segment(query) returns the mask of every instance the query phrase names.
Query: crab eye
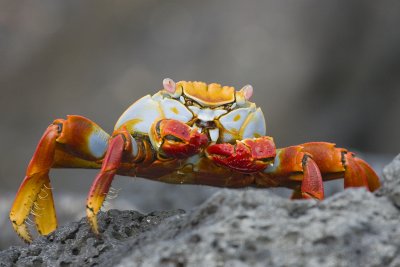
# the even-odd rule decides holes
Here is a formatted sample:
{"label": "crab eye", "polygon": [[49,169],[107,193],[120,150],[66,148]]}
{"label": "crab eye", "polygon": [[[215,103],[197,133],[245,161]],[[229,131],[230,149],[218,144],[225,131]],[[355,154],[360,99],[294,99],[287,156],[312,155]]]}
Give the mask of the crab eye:
{"label": "crab eye", "polygon": [[240,106],[245,105],[247,101],[249,101],[251,98],[253,94],[254,90],[252,86],[250,85],[245,85],[241,90],[236,93],[236,103]]}
{"label": "crab eye", "polygon": [[165,90],[171,94],[174,94],[176,90],[176,84],[173,80],[169,78],[165,78],[163,81],[163,86]]}
{"label": "crab eye", "polygon": [[252,86],[250,85],[246,85],[240,90],[242,91],[244,96],[246,100],[250,100],[251,96],[252,97],[254,90]]}

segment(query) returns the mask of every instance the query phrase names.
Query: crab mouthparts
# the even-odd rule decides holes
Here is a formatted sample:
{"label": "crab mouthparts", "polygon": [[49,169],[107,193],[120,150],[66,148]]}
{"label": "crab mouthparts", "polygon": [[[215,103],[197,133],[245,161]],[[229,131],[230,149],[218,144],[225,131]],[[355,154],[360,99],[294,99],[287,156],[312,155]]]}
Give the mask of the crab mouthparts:
{"label": "crab mouthparts", "polygon": [[200,128],[211,129],[217,128],[217,126],[215,122],[213,121],[203,121],[199,119],[195,122],[195,125]]}
{"label": "crab mouthparts", "polygon": [[217,142],[217,141],[219,137],[219,129],[216,125],[215,122],[202,122],[201,120],[201,122],[194,124],[199,128],[197,128],[199,133],[204,133],[208,134],[209,138],[212,142]]}

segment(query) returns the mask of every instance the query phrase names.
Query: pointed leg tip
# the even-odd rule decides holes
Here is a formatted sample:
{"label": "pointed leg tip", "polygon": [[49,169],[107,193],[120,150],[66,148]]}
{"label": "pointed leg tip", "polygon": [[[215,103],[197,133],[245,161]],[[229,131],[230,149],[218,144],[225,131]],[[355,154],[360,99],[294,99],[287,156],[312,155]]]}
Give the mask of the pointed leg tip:
{"label": "pointed leg tip", "polygon": [[302,198],[305,199],[323,200],[324,199],[324,195],[322,194],[314,194],[306,193],[302,193]]}
{"label": "pointed leg tip", "polygon": [[92,208],[88,207],[87,207],[86,211],[87,215],[87,219],[90,226],[94,234],[99,235],[99,230],[97,220],[97,214],[95,213],[94,212]]}
{"label": "pointed leg tip", "polygon": [[18,235],[24,242],[28,244],[32,243],[33,239],[31,234],[28,229],[27,225],[24,223],[20,225],[17,225],[14,221],[12,224],[14,229]]}
{"label": "pointed leg tip", "polygon": [[355,157],[354,159],[357,164],[362,168],[365,173],[369,191],[373,192],[380,188],[381,187],[381,183],[379,177],[372,167],[365,161],[362,159]]}

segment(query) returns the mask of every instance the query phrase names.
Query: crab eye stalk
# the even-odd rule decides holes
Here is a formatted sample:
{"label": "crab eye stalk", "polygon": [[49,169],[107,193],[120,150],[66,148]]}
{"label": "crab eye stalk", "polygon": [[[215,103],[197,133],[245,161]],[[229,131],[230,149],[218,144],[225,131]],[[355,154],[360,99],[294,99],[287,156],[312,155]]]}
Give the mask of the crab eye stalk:
{"label": "crab eye stalk", "polygon": [[169,78],[165,78],[163,81],[163,86],[164,90],[168,92],[168,94],[172,96],[174,98],[178,98],[181,96],[182,92],[182,88],[179,87],[181,86],[177,86],[177,85],[173,80]]}
{"label": "crab eye stalk", "polygon": [[168,92],[171,94],[174,94],[176,90],[176,84],[173,80],[169,78],[165,78],[163,81],[163,88]]}
{"label": "crab eye stalk", "polygon": [[245,85],[241,90],[243,93],[244,97],[246,100],[250,100],[251,96],[252,97],[254,90],[252,86],[250,85]]}
{"label": "crab eye stalk", "polygon": [[254,90],[252,86],[250,85],[245,85],[241,90],[236,93],[236,101],[238,105],[245,105],[243,104],[247,103],[245,102],[250,100],[253,94]]}

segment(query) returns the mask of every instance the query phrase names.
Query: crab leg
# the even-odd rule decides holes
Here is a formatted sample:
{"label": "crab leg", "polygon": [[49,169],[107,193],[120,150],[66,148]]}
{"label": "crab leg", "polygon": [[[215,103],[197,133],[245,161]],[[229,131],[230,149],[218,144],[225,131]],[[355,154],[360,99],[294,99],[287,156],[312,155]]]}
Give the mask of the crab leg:
{"label": "crab leg", "polygon": [[103,161],[102,167],[99,173],[96,177],[90,189],[87,199],[86,211],[89,222],[94,232],[98,234],[97,214],[100,210],[107,195],[114,177],[116,173],[122,162],[123,154],[126,145],[130,145],[127,138],[122,134],[118,134],[113,136],[109,143],[109,146],[107,152]]}
{"label": "crab leg", "polygon": [[[371,192],[380,187],[380,183],[379,178],[370,166],[363,160],[355,157],[354,154],[342,148],[336,148],[335,144],[323,142],[312,142],[277,150],[277,155],[272,166],[266,169],[255,182],[260,186],[278,186],[285,185],[295,189],[292,198],[307,198],[310,196],[317,199],[323,199],[323,188],[322,181],[330,180],[344,177],[344,187],[367,187]],[[296,186],[296,182],[301,182],[301,186]]]}
{"label": "crab leg", "polygon": [[344,177],[344,188],[353,187],[367,187],[371,192],[380,187],[380,183],[379,178],[370,166],[363,160],[359,158],[356,158],[354,154],[342,148],[336,148],[335,144],[323,142],[312,142],[300,145],[303,147],[303,151],[312,155],[313,160],[317,163],[325,180],[327,180]]}
{"label": "crab leg", "polygon": [[[286,148],[278,149],[274,162],[272,166],[264,170],[261,178],[256,180],[256,184],[260,186],[268,186],[287,185],[295,189],[292,198],[311,198],[320,200],[324,198],[323,180],[322,179],[321,173],[316,163],[310,155],[303,152],[303,146],[292,146]],[[296,185],[300,183],[300,186]]]}
{"label": "crab leg", "polygon": [[53,231],[57,226],[57,222],[49,176],[50,169],[56,167],[72,167],[99,168],[98,161],[104,156],[104,152],[107,146],[107,141],[109,137],[100,127],[86,118],[78,116],[68,116],[67,120],[59,119],[55,120],[46,130],[38,144],[35,152],[26,171],[26,175],[18,191],[12,207],[10,213],[9,217],[15,230],[22,239],[27,242],[33,241],[25,221],[29,219],[30,214],[34,216],[35,221],[38,232],[42,235],[46,235]]}
{"label": "crab leg", "polygon": [[[45,235],[53,231],[57,226],[57,222],[52,195],[50,187],[50,182],[48,174],[54,160],[54,153],[56,145],[56,141],[55,141],[59,134],[57,125],[50,125],[45,132],[42,137],[31,161],[27,169],[25,177],[17,193],[16,198],[11,209],[9,217],[15,230],[22,239],[27,242],[31,242],[32,238],[25,223],[36,201],[39,206],[43,206],[43,214],[36,214],[35,218],[38,230],[41,234]],[[39,195],[42,191],[46,192],[46,195]]]}
{"label": "crab leg", "polygon": [[365,173],[368,186],[368,189],[372,192],[376,190],[381,186],[379,178],[375,171],[374,171],[370,165],[363,160],[354,156],[352,153],[353,159],[358,165]]}
{"label": "crab leg", "polygon": [[[147,164],[153,162],[156,158],[155,151],[162,153],[165,158],[178,158],[180,159],[189,157],[199,152],[207,143],[207,137],[203,134],[198,133],[196,129],[193,129],[187,125],[177,120],[162,119],[153,123],[150,133],[150,138],[153,144],[134,139],[126,128],[122,128],[114,133],[109,143],[108,149],[102,164],[101,170],[95,179],[88,194],[86,211],[89,222],[94,232],[98,235],[99,231],[97,221],[97,215],[100,210],[107,195],[115,175],[120,168],[123,160],[134,162],[140,162],[138,169],[147,168]],[[144,149],[139,149],[142,143]]]}

